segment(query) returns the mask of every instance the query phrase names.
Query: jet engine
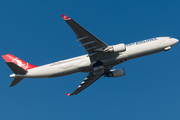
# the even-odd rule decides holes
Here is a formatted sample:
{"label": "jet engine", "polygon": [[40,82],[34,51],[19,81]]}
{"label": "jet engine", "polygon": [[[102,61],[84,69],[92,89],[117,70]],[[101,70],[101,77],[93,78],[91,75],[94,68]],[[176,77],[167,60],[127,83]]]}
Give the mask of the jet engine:
{"label": "jet engine", "polygon": [[120,77],[125,75],[125,72],[123,68],[119,69],[110,70],[107,74],[106,72],[105,77]]}
{"label": "jet engine", "polygon": [[116,45],[110,46],[104,49],[104,52],[110,52],[108,53],[118,52],[122,52],[126,51],[126,47],[124,43],[120,44],[118,44]]}

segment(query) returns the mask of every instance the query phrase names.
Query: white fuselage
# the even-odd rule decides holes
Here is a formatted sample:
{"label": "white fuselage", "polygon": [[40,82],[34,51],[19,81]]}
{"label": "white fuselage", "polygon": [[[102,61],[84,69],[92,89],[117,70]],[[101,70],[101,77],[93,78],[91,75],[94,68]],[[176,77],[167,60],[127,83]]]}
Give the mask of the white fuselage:
{"label": "white fuselage", "polygon": [[[83,56],[75,57],[70,59],[64,60],[49,64],[38,67],[31,69],[29,69],[26,75],[17,75],[13,74],[9,76],[11,77],[15,77],[32,78],[45,78],[54,77],[63,76],[79,72],[92,72],[93,70],[92,64],[88,56],[89,55],[81,55]],[[178,40],[174,38],[168,37],[158,37],[156,38],[150,39],[142,41],[129,44],[126,45],[126,50],[127,51],[118,53],[115,57],[102,60],[104,67],[109,67],[114,66],[128,60],[143,56],[159,52],[170,49],[170,48],[178,42]],[[112,53],[105,53],[108,54],[114,54]]]}

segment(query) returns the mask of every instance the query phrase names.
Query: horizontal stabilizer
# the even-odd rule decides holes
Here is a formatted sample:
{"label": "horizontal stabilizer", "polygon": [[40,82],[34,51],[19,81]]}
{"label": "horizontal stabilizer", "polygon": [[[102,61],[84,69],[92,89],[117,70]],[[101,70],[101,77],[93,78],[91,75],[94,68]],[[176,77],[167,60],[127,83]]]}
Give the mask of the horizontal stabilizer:
{"label": "horizontal stabilizer", "polygon": [[10,87],[14,86],[22,80],[24,79],[22,78],[15,78],[9,87]]}
{"label": "horizontal stabilizer", "polygon": [[6,63],[15,74],[24,74],[28,72],[14,63],[12,62],[6,62]]}

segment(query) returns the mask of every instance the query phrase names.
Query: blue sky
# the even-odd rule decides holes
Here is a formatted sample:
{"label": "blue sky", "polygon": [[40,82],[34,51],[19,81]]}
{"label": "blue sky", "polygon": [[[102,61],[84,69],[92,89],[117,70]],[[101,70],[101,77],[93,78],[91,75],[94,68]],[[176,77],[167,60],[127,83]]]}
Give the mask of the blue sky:
{"label": "blue sky", "polygon": [[[116,68],[125,68],[126,75],[119,78],[101,78],[79,94],[75,96],[67,97],[66,93],[74,91],[83,79],[86,77],[87,73],[79,73],[63,77],[44,79],[25,79],[17,85],[11,88],[9,86],[13,79],[8,77],[12,72],[5,63],[4,59],[0,59],[0,73],[1,77],[0,82],[0,120],[27,120],[38,119],[49,120],[60,119],[77,120],[82,119],[86,120],[99,119],[109,120],[110,119],[116,120],[120,119],[127,120],[155,120],[160,119],[167,120],[180,119],[180,78],[179,74],[180,68],[180,56],[179,52],[180,48],[180,42],[167,52],[163,52],[128,61],[115,67]],[[180,0],[130,0],[122,1],[116,0],[112,1],[104,0],[92,0],[88,1],[80,0],[67,0],[63,1],[59,0],[47,1],[36,0],[28,1],[21,0],[13,1],[0,1],[0,54],[2,55],[10,53],[34,65],[42,65],[85,54],[83,47],[79,47],[80,43],[76,41],[76,36],[60,15],[64,14],[76,21],[104,42],[110,45],[121,43],[129,43],[155,37],[165,36],[169,36],[180,39],[180,13]]]}

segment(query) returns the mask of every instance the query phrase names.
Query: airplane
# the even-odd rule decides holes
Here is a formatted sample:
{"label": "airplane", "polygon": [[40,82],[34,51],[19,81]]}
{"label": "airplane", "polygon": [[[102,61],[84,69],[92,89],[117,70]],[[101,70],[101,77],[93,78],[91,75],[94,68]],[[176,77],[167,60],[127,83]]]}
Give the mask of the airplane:
{"label": "airplane", "polygon": [[10,54],[2,55],[7,64],[14,73],[9,76],[14,79],[10,86],[10,87],[14,86],[18,83],[25,78],[45,78],[58,77],[80,72],[85,72],[89,73],[87,76],[80,84],[72,93],[67,93],[67,96],[76,95],[93,83],[101,77],[103,76],[108,77],[120,77],[125,75],[125,72],[123,68],[117,69],[111,69],[115,66],[129,60],[151,54],[157,53],[163,51],[167,51],[171,49],[171,47],[178,43],[179,40],[171,37],[157,37],[141,41],[128,44],[121,43],[116,45],[108,45],[99,39],[80,25],[72,19],[64,15],[62,15],[63,18],[68,25],[69,25],[76,35],[77,39],[81,44],[80,47],[84,47],[86,52],[88,52],[88,54],[72,58],[65,60],[61,60],[57,62],[52,63],[40,66],[36,66],[28,63]]}

